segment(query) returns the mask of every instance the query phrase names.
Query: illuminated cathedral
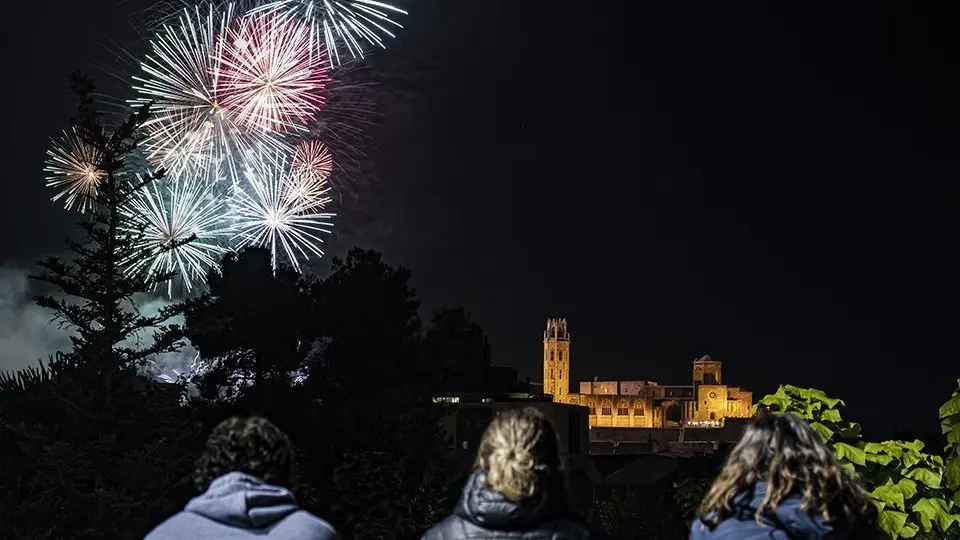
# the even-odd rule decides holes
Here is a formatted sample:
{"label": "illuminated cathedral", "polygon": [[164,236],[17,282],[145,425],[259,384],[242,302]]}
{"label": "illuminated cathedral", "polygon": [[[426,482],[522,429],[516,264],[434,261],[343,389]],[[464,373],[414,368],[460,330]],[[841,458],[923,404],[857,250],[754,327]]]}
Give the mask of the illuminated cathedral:
{"label": "illuminated cathedral", "polygon": [[548,319],[543,339],[543,369],[544,393],[552,396],[555,402],[589,407],[589,427],[653,428],[676,427],[722,427],[725,418],[747,418],[751,416],[752,393],[743,389],[724,385],[722,381],[722,363],[706,356],[693,360],[692,384],[678,385],[661,385],[655,382],[640,380],[618,381],[588,381],[579,383],[579,393],[570,393],[570,335],[566,319]]}

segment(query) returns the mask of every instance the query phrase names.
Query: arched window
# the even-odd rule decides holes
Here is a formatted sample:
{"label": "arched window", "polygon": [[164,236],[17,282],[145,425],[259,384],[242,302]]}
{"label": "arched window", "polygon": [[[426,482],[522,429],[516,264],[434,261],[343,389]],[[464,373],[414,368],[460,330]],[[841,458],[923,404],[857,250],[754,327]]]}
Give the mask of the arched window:
{"label": "arched window", "polygon": [[617,414],[620,416],[625,416],[629,415],[629,405],[625,400],[621,400],[618,404],[617,409],[618,410]]}
{"label": "arched window", "polygon": [[601,404],[601,415],[608,416],[612,416],[612,402],[608,400],[604,400]]}
{"label": "arched window", "polygon": [[554,351],[550,351],[550,360],[553,361],[554,359]]}
{"label": "arched window", "polygon": [[563,362],[563,351],[559,351],[558,354],[559,355],[558,358],[560,362]]}
{"label": "arched window", "polygon": [[550,379],[553,379],[554,377],[554,371],[551,367],[550,372]]}
{"label": "arched window", "polygon": [[716,419],[716,416],[714,412],[711,412],[709,416],[711,421]]}
{"label": "arched window", "polygon": [[644,416],[645,412],[644,411],[643,405],[637,402],[634,406],[634,416]]}

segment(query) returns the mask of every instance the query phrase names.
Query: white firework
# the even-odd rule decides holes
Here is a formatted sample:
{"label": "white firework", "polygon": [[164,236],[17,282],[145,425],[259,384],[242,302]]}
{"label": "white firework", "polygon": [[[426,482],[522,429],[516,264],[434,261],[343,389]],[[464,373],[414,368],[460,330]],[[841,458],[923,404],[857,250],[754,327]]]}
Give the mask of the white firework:
{"label": "white firework", "polygon": [[288,146],[274,133],[267,131],[249,133],[241,129],[234,114],[223,106],[225,95],[222,79],[223,34],[237,20],[230,3],[221,11],[210,5],[204,13],[199,6],[183,11],[175,23],[165,24],[150,44],[150,52],[141,64],[142,74],[135,77],[134,89],[140,94],[132,103],[136,106],[151,102],[153,115],[144,126],[147,135],[144,145],[148,158],[156,166],[164,166],[170,175],[181,180],[208,179],[224,172],[236,182],[245,167],[242,162],[257,150],[266,147],[283,150]]}
{"label": "white firework", "polygon": [[185,291],[189,293],[197,281],[202,283],[210,269],[216,268],[222,255],[228,251],[225,245],[232,233],[227,214],[225,200],[199,185],[183,182],[173,182],[166,186],[155,180],[137,191],[123,210],[128,222],[127,231],[138,236],[141,248],[147,249],[151,256],[130,262],[126,272],[132,273],[146,270],[148,276],[158,273],[175,272],[175,278],[168,281],[167,294],[172,297],[174,280],[179,279]]}
{"label": "white firework", "polygon": [[394,32],[403,26],[393,18],[406,15],[406,11],[388,3],[372,0],[269,0],[263,4],[249,8],[248,15],[267,12],[280,13],[288,17],[300,19],[308,24],[311,30],[311,42],[314,53],[320,55],[326,54],[331,67],[337,67],[346,61],[361,58],[372,48],[386,48],[385,39],[396,37]]}
{"label": "white firework", "polygon": [[65,196],[65,208],[69,210],[76,206],[81,213],[93,205],[97,195],[97,189],[105,174],[101,167],[103,155],[97,148],[83,141],[75,129],[63,132],[61,140],[53,143],[52,148],[47,151],[48,159],[44,171],[51,174],[46,178],[46,185],[61,190],[51,198],[54,202]]}
{"label": "white firework", "polygon": [[289,165],[283,155],[265,155],[257,166],[250,167],[245,174],[246,182],[235,191],[233,198],[233,216],[236,235],[234,239],[238,250],[248,246],[266,247],[271,251],[273,268],[277,266],[278,253],[281,252],[296,270],[300,272],[300,261],[309,259],[311,255],[322,257],[323,234],[330,234],[332,226],[331,220],[336,214],[322,211],[331,199],[322,195],[325,191],[314,197],[305,198],[296,193],[296,187]]}

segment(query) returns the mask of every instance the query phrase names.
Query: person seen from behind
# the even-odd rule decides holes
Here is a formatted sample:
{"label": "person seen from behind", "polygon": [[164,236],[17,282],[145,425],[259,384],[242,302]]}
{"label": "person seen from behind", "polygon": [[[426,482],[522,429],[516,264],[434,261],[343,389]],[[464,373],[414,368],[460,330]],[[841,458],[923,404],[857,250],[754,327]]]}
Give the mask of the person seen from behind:
{"label": "person seen from behind", "polygon": [[534,408],[507,410],[499,413],[487,428],[481,440],[474,470],[467,481],[453,514],[436,525],[423,536],[422,540],[496,539],[551,540],[592,540],[602,537],[595,531],[568,506],[560,463],[558,439],[549,420]]}
{"label": "person seen from behind", "polygon": [[853,540],[876,538],[876,513],[864,488],[837,460],[833,453],[803,419],[791,414],[762,413],[749,424],[739,442],[731,452],[722,469],[699,508],[689,536],[690,540]]}
{"label": "person seen from behind", "polygon": [[249,538],[299,540],[338,540],[336,532],[328,523],[298,507],[293,495],[294,457],[293,447],[285,434],[274,424],[262,417],[235,417],[222,422],[214,428],[197,463],[194,479],[196,486],[203,493],[189,501],[184,510],[163,522],[147,535],[145,540],[175,540],[238,539]]}

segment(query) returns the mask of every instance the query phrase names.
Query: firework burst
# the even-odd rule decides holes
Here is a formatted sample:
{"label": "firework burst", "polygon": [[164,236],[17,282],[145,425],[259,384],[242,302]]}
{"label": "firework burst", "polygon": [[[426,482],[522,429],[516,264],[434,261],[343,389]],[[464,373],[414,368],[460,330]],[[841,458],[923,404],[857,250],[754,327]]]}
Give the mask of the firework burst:
{"label": "firework burst", "polygon": [[165,167],[172,176],[185,180],[215,177],[220,168],[236,181],[244,168],[243,159],[264,147],[284,149],[286,144],[269,131],[251,134],[244,131],[235,114],[223,105],[225,97],[222,79],[222,37],[231,24],[239,22],[234,15],[230,4],[223,10],[217,10],[211,6],[204,12],[198,7],[183,10],[176,23],[166,24],[150,44],[151,52],[141,64],[142,75],[134,77],[139,97],[132,102],[136,105],[152,102],[154,115],[145,125],[147,136],[144,147],[153,165]]}
{"label": "firework burst", "polygon": [[70,211],[75,205],[82,213],[92,206],[96,198],[98,186],[105,174],[101,169],[103,155],[98,149],[82,140],[75,129],[63,132],[60,142],[54,141],[51,149],[47,151],[48,159],[44,171],[50,174],[45,185],[61,190],[51,198],[54,202],[65,197],[65,208]]}
{"label": "firework burst", "polygon": [[316,196],[304,197],[294,192],[297,184],[292,179],[292,173],[283,156],[266,156],[267,163],[247,169],[245,189],[237,189],[233,201],[236,232],[235,241],[238,250],[250,245],[270,248],[274,269],[277,264],[278,252],[282,252],[293,267],[299,272],[301,259],[309,259],[310,255],[322,257],[323,251],[319,248],[323,241],[321,234],[331,233],[333,213],[322,212],[331,199],[323,196],[322,181]]}
{"label": "firework burst", "polygon": [[[204,279],[208,270],[216,267],[220,258],[227,250],[224,245],[232,233],[227,220],[225,200],[198,185],[182,182],[173,182],[165,187],[155,181],[140,189],[123,210],[130,223],[128,230],[139,237],[141,246],[149,251],[151,257],[132,262],[126,269],[130,273],[146,270],[148,275],[173,272],[182,284],[185,291],[189,293],[196,282]],[[167,294],[172,297],[174,280],[168,280]]]}
{"label": "firework burst", "polygon": [[330,190],[327,181],[333,170],[333,159],[325,145],[318,141],[304,141],[296,147],[292,163],[292,169],[286,194],[292,204],[304,206],[309,206],[315,201],[325,199],[327,194]]}
{"label": "firework burst", "polygon": [[235,111],[238,123],[248,129],[260,132],[280,132],[303,131],[306,124],[313,120],[324,104],[323,90],[329,81],[328,68],[312,54],[309,28],[300,22],[269,13],[264,13],[248,17],[239,22],[238,27],[229,29],[223,38],[221,64],[223,71],[224,107]]}
{"label": "firework burst", "polygon": [[308,178],[313,181],[324,182],[329,178],[333,171],[333,158],[326,146],[321,141],[304,141],[296,146],[292,162],[292,171],[294,178]]}
{"label": "firework burst", "polygon": [[280,14],[286,18],[304,21],[310,28],[311,49],[317,56],[326,56],[330,67],[335,68],[347,61],[364,57],[365,53],[373,48],[385,48],[385,39],[396,37],[393,32],[403,27],[394,18],[408,13],[394,5],[373,0],[270,0],[258,6],[251,7],[247,14],[273,13]]}

